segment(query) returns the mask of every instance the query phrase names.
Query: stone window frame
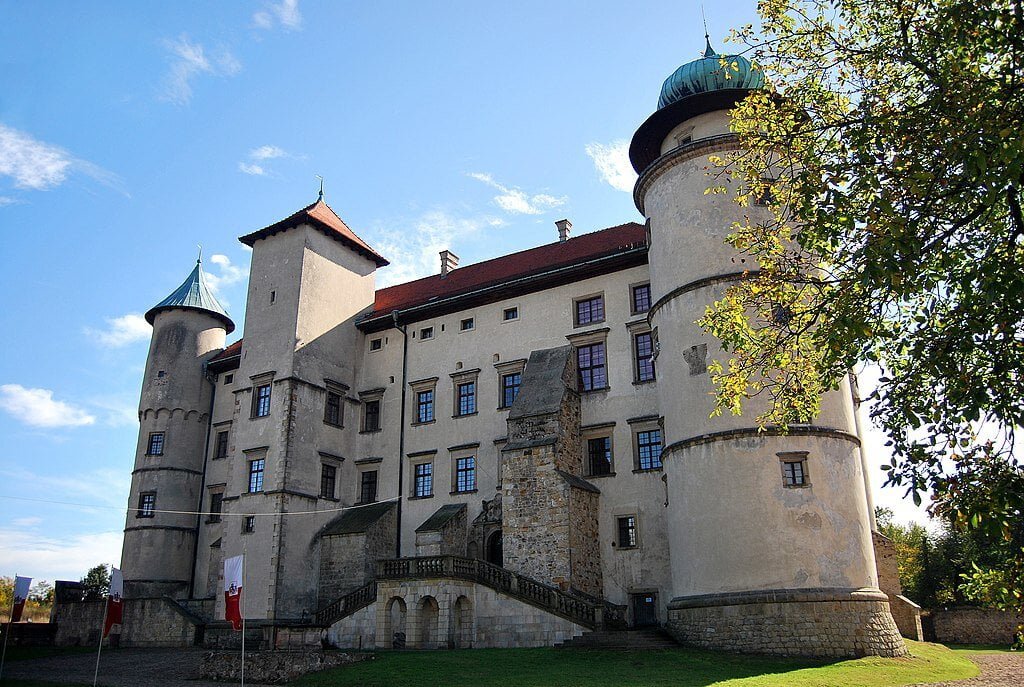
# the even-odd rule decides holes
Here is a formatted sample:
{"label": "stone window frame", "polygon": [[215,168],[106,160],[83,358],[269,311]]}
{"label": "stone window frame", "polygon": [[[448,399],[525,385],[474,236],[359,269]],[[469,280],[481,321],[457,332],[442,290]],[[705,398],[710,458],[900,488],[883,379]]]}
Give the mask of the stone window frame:
{"label": "stone window frame", "polygon": [[[272,407],[273,392],[272,388],[274,380],[275,372],[271,371],[251,376],[251,398],[250,419],[257,419],[270,416]],[[266,395],[265,399],[261,395],[263,389],[266,389]],[[265,408],[263,401],[265,400]]]}
{"label": "stone window frame", "polygon": [[[664,418],[659,416],[652,415],[633,418],[627,420],[631,431],[633,454],[633,473],[659,472],[663,470],[663,464],[662,455],[665,445]],[[661,437],[661,450],[658,457],[658,465],[647,468],[641,467],[640,443],[640,433],[658,430]]]}
{"label": "stone window frame", "polygon": [[[382,431],[383,425],[383,399],[386,389],[382,387],[368,390],[357,393],[361,404],[360,433],[374,433]],[[377,403],[377,422],[376,427],[370,427],[367,420],[369,416],[367,411],[371,403]]]}
{"label": "stone window frame", "polygon": [[256,515],[246,515],[242,520],[241,534],[246,535],[255,533],[256,529]]}
{"label": "stone window frame", "polygon": [[[448,448],[451,465],[450,473],[451,477],[451,488],[450,495],[462,495],[478,493],[479,488],[480,462],[479,441]],[[472,488],[459,490],[459,462],[466,459],[473,459],[472,476]]]}
{"label": "stone window frame", "polygon": [[[572,318],[573,328],[577,328],[596,325],[603,323],[607,320],[607,305],[604,291],[591,293],[573,298],[572,305]],[[580,304],[593,302],[597,300],[600,304],[600,317],[596,319],[592,313],[588,316],[591,318],[585,322],[581,322],[580,313]]]}
{"label": "stone window frame", "polygon": [[509,306],[502,309],[502,317],[501,322],[504,323],[515,322],[520,320],[520,309],[518,305]]}
{"label": "stone window frame", "polygon": [[384,336],[376,337],[368,339],[368,352],[373,353],[379,352],[383,350],[384,344]]}
{"label": "stone window frame", "polygon": [[[637,385],[653,383],[657,381],[657,376],[655,360],[657,356],[656,351],[655,334],[646,319],[626,323],[626,328],[629,335],[631,352],[633,384]],[[646,334],[650,336],[651,353],[649,358],[652,376],[648,379],[641,379],[640,368],[640,359],[638,341],[638,337]]]}
{"label": "stone window frame", "polygon": [[[477,415],[479,411],[479,379],[480,367],[468,370],[462,370],[450,374],[453,386],[453,418],[460,418]],[[467,412],[462,412],[462,386],[472,384],[471,407]]]}
{"label": "stone window frame", "polygon": [[[607,341],[610,328],[606,327],[569,335],[565,337],[574,348],[578,370],[577,377],[579,393],[584,394],[607,391],[611,388],[610,381],[610,364]],[[597,345],[603,345],[604,365],[604,386],[584,389],[583,374],[579,367],[579,361],[580,349]],[[597,369],[593,367],[588,369]]]}
{"label": "stone window frame", "polygon": [[[209,506],[205,523],[210,524],[222,522],[223,502],[226,483],[212,484],[207,486],[207,490],[209,497]],[[217,507],[213,507],[216,501]],[[217,496],[221,497],[218,499],[214,498]]]}
{"label": "stone window frame", "polygon": [[[776,453],[780,461],[780,466],[782,473],[783,487],[789,489],[800,489],[812,487],[808,469],[808,463],[809,451],[787,451]],[[799,465],[799,476],[801,481],[797,483],[793,481],[796,474],[796,469],[791,471],[787,469],[790,466],[796,466]]]}
{"label": "stone window frame", "polygon": [[233,383],[234,379],[234,375],[229,373],[224,375],[223,384],[226,385],[230,385]]}
{"label": "stone window frame", "polygon": [[157,491],[150,491],[140,492],[139,496],[138,505],[136,512],[136,518],[155,518]]}
{"label": "stone window frame", "polygon": [[[377,502],[379,494],[379,474],[378,465],[375,464],[371,467],[361,468],[357,471],[359,476],[357,483],[357,496],[356,505],[363,505]],[[365,494],[365,488],[367,481],[365,476],[370,474],[374,475],[372,482],[373,488],[372,499],[367,500],[364,498]]]}
{"label": "stone window frame", "polygon": [[[615,447],[614,430],[616,422],[609,422],[584,426],[580,428],[580,433],[582,456],[582,476],[588,478],[599,478],[612,477],[616,475]],[[591,468],[590,440],[607,439],[608,443],[608,459],[609,465],[607,473],[594,473]]]}
{"label": "stone window frame", "polygon": [[462,333],[475,331],[475,317],[472,316],[467,318],[461,318],[459,325],[460,325],[459,332]]}
{"label": "stone window frame", "polygon": [[[435,473],[434,466],[437,450],[421,451],[406,455],[409,459],[410,481],[409,479],[410,491],[409,500],[415,500],[433,498],[434,494],[434,483]],[[420,492],[420,487],[416,477],[424,478],[427,487]],[[429,472],[417,475],[421,466],[429,466]]]}
{"label": "stone window frame", "polygon": [[[436,388],[439,377],[433,377],[409,382],[410,389],[413,393],[414,402],[411,409],[412,411],[411,426],[417,426],[436,423],[437,411],[437,393]],[[420,420],[420,394],[426,392],[432,392],[430,418],[425,420]]]}
{"label": "stone window frame", "polygon": [[216,435],[214,439],[213,453],[210,459],[215,460],[226,459],[230,454],[230,421],[222,424],[215,424]]}
{"label": "stone window frame", "polygon": [[[348,386],[339,382],[324,379],[325,389],[324,416],[323,421],[326,425],[338,428],[344,428],[344,408],[348,390]],[[330,417],[331,400],[332,396],[337,398],[337,418]]]}
{"label": "stone window frame", "polygon": [[[419,334],[419,341],[430,341],[435,339],[435,329],[433,325],[423,327],[418,330]],[[415,333],[414,331],[414,339],[415,337]]]}
{"label": "stone window frame", "polygon": [[320,491],[319,498],[332,501],[337,501],[338,465],[329,462],[321,461]]}
{"label": "stone window frame", "polygon": [[145,455],[149,457],[159,457],[164,455],[164,450],[166,446],[166,433],[165,429],[160,431],[150,432],[147,439],[146,450]]}
{"label": "stone window frame", "polygon": [[[519,387],[521,387],[521,378],[524,371],[527,359],[517,359],[510,361],[495,363],[494,367],[496,371],[498,384],[497,390],[498,400],[497,410],[507,410],[511,408],[512,404],[505,405],[505,388],[504,381],[506,377],[519,374],[520,378],[520,383]],[[518,397],[518,387],[514,396]]]}
{"label": "stone window frame", "polygon": [[[615,536],[614,538],[615,550],[620,551],[632,551],[641,548],[641,542],[639,522],[639,517],[637,512],[624,512],[615,514]],[[622,544],[622,537],[626,530],[622,526],[629,521],[632,521],[632,542],[625,545]]]}
{"label": "stone window frame", "polygon": [[256,448],[248,449],[243,451],[245,458],[246,478],[244,486],[243,494],[252,494],[263,493],[264,489],[260,489],[255,491],[251,490],[253,476],[254,462],[263,460],[262,480],[260,480],[260,485],[265,487],[267,475],[267,465],[268,447],[264,446]]}
{"label": "stone window frame", "polygon": [[[653,303],[650,288],[650,280],[641,282],[631,283],[629,287],[630,311],[631,315],[642,315],[649,312]],[[637,290],[646,287],[647,291],[647,305],[646,309],[641,310],[637,308],[637,300],[636,296]]]}

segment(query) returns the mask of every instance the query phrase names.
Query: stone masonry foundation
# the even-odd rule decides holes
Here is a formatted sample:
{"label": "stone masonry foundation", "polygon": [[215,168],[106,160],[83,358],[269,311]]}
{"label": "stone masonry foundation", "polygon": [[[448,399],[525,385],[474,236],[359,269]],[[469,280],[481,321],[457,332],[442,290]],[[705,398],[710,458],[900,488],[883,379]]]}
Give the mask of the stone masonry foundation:
{"label": "stone masonry foundation", "polygon": [[779,590],[772,591],[709,595],[674,599],[669,605],[666,629],[679,643],[717,650],[786,656],[846,658],[868,656],[897,657],[906,656],[908,652],[890,613],[885,595],[876,590]]}

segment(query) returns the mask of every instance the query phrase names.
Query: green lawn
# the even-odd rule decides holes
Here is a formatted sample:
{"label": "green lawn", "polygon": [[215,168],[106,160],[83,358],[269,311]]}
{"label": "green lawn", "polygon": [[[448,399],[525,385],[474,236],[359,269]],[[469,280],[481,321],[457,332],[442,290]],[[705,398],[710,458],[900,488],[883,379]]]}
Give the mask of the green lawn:
{"label": "green lawn", "polygon": [[518,687],[645,687],[650,686],[697,687],[723,684],[732,687],[805,687],[827,685],[837,687],[882,687],[971,678],[980,672],[965,654],[934,644],[908,642],[914,657],[906,659],[869,658],[832,662],[803,659],[783,659],[718,653],[688,649],[634,652],[539,649],[488,649],[455,651],[378,653],[372,660],[351,666],[308,675],[289,684],[299,687],[434,687],[484,687],[514,684]]}

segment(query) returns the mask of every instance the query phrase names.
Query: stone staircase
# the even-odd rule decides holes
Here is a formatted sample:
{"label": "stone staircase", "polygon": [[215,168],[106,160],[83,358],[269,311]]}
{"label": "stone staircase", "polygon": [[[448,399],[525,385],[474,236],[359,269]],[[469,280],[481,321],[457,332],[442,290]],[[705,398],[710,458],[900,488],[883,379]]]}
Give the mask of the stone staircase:
{"label": "stone staircase", "polygon": [[587,632],[563,643],[556,645],[556,648],[573,649],[609,649],[634,651],[639,650],[654,650],[679,648],[679,644],[669,635],[659,628],[646,628],[642,629],[618,630],[602,630]]}

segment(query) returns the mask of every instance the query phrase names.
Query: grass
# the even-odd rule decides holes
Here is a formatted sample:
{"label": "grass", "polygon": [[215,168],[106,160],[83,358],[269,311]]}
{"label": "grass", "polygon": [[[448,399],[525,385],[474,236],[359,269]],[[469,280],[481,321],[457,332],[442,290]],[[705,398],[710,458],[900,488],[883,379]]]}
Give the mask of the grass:
{"label": "grass", "polygon": [[298,687],[434,687],[481,687],[513,685],[520,687],[646,687],[650,686],[697,687],[726,684],[730,687],[884,687],[970,678],[978,674],[978,668],[966,657],[967,652],[957,652],[936,644],[908,642],[913,657],[905,659],[868,658],[830,662],[807,659],[789,659],[719,653],[682,648],[649,652],[591,651],[544,649],[490,649],[437,652],[400,652],[375,654],[373,659],[356,665],[310,674],[288,684]]}

